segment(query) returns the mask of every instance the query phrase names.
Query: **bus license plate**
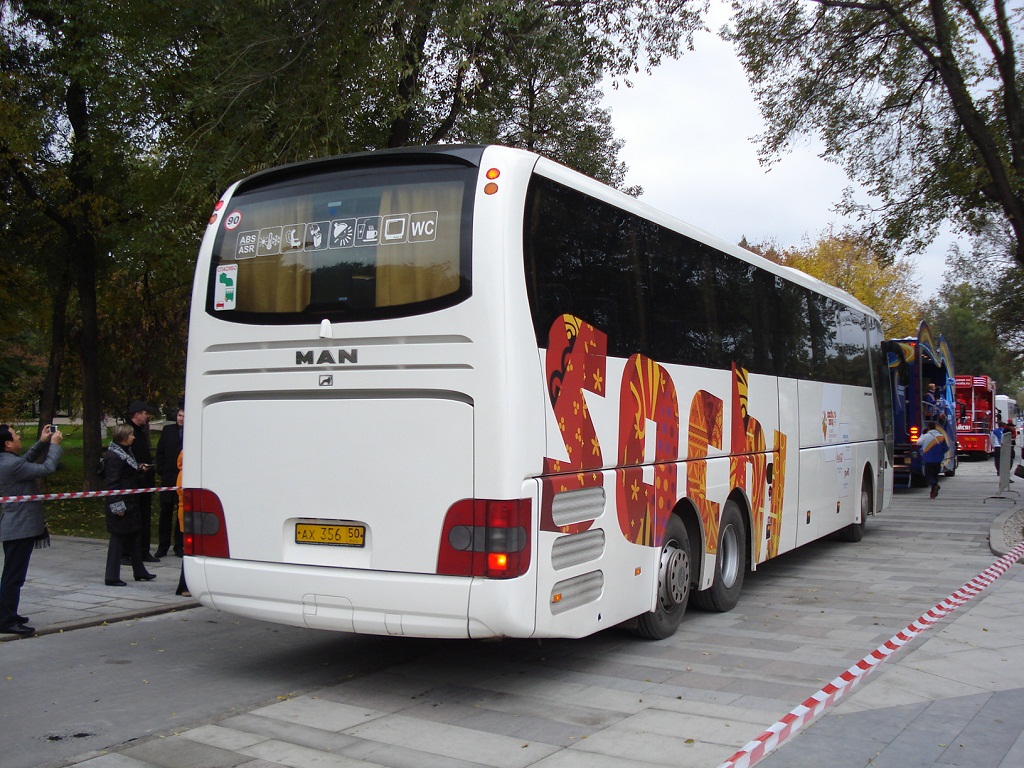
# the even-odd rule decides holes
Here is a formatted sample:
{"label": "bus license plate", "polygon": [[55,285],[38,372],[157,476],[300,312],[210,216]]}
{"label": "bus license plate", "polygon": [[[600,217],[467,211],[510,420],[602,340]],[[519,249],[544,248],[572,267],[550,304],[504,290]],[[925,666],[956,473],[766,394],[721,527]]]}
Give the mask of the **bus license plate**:
{"label": "bus license plate", "polygon": [[295,542],[301,544],[322,544],[326,545],[364,547],[365,542],[365,527],[361,525],[338,525],[297,523],[295,531]]}

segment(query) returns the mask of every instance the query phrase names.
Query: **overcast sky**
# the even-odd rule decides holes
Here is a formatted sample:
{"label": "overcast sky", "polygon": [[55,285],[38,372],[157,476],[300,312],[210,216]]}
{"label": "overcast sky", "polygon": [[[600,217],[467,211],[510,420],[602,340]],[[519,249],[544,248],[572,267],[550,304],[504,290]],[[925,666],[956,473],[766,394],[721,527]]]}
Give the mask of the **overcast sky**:
{"label": "overcast sky", "polygon": [[[686,52],[680,59],[666,61],[649,75],[634,75],[632,88],[606,89],[605,103],[611,110],[616,137],[626,141],[620,157],[629,167],[626,183],[644,188],[643,201],[684,221],[733,243],[745,236],[751,244],[773,240],[783,247],[800,246],[806,238],[812,241],[833,222],[841,225],[844,221],[832,209],[850,182],[840,167],[820,159],[807,141],[768,169],[759,163],[754,137],[762,131],[763,122],[732,46],[709,33],[696,37],[695,50]],[[916,274],[923,300],[933,295],[941,285],[945,254],[950,242],[947,238],[916,259]],[[728,18],[719,10],[708,25],[716,29]]]}

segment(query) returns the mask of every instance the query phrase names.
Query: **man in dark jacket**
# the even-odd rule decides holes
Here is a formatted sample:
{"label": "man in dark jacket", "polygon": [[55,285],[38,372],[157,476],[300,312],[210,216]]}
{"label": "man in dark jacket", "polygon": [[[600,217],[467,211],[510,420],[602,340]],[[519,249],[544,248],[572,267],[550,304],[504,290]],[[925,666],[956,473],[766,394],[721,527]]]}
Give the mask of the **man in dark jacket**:
{"label": "man in dark jacket", "polygon": [[945,433],[938,429],[933,420],[926,423],[927,431],[917,440],[917,448],[920,453],[924,466],[924,473],[927,483],[930,487],[930,499],[936,498],[940,489],[938,479],[945,456],[949,449],[946,440]]}
{"label": "man in dark jacket", "polygon": [[[156,465],[162,487],[176,486],[178,470],[177,459],[183,445],[183,430],[185,411],[181,402],[172,423],[164,426],[156,447]],[[173,532],[173,553],[180,558],[183,554],[182,532],[177,524],[176,510],[178,498],[177,491],[161,491],[160,496],[160,506],[158,526],[158,546],[155,557],[163,557],[167,555],[171,545],[172,530]]]}
{"label": "man in dark jacket", "polygon": [[[0,538],[4,551],[4,562],[0,585],[0,633],[28,636],[36,631],[28,625],[28,619],[18,614],[21,589],[25,582],[32,552],[35,547],[49,545],[42,501],[36,500],[6,502],[0,508]],[[64,436],[50,425],[44,427],[41,439],[21,455],[21,437],[13,426],[0,424],[0,496],[29,496],[38,494],[37,479],[55,472],[63,452],[60,444]],[[45,456],[41,463],[36,462]]]}
{"label": "man in dark jacket", "polygon": [[[154,487],[155,475],[153,456],[149,438],[150,432],[149,425],[150,413],[159,410],[141,400],[133,400],[128,407],[128,422],[133,428],[135,439],[131,446],[133,456],[138,464],[146,464],[149,468],[140,479],[140,487]],[[151,552],[151,533],[152,493],[137,494],[141,520],[140,538],[143,562],[160,562]]]}

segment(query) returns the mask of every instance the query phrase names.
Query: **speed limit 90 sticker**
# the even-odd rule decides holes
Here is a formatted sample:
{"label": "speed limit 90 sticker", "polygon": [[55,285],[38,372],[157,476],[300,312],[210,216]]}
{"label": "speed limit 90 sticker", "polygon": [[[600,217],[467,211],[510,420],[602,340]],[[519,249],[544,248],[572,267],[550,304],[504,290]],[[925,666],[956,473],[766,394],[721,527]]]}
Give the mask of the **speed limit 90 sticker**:
{"label": "speed limit 90 sticker", "polygon": [[233,211],[225,218],[224,223],[225,229],[230,231],[235,229],[241,224],[242,218],[242,213],[238,210]]}

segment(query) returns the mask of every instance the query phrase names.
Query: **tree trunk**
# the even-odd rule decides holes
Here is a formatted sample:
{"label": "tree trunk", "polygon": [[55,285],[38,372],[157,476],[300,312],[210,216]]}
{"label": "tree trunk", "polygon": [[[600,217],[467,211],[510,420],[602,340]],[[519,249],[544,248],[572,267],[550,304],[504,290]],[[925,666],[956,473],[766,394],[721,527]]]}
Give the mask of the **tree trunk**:
{"label": "tree trunk", "polygon": [[91,120],[86,89],[74,78],[69,84],[66,96],[66,109],[76,139],[68,173],[79,209],[76,214],[71,252],[81,311],[80,356],[83,415],[83,487],[88,490],[97,488],[100,481],[94,470],[98,463],[102,448],[101,430],[103,417],[98,358],[99,346],[99,333],[97,307],[96,272],[98,248],[86,210],[94,194],[95,182],[91,148]]}
{"label": "tree trunk", "polygon": [[81,312],[80,348],[83,416],[83,452],[84,470],[83,487],[87,490],[99,488],[100,480],[93,470],[98,464],[102,450],[103,413],[101,395],[98,358],[99,338],[96,293],[96,269],[97,253],[95,241],[90,234],[84,234],[74,245],[77,268],[77,281]]}
{"label": "tree trunk", "polygon": [[57,409],[61,377],[66,349],[66,335],[67,325],[66,314],[70,291],[70,285],[68,279],[62,276],[53,299],[51,322],[51,334],[49,358],[40,399],[40,416],[37,437],[41,435],[44,426],[53,422]]}
{"label": "tree trunk", "polygon": [[392,26],[392,31],[396,39],[403,41],[404,49],[402,56],[403,74],[398,83],[396,93],[397,113],[389,126],[387,148],[406,147],[410,142],[412,135],[415,97],[419,89],[426,44],[429,34],[435,9],[435,2],[412,3],[409,21],[409,31],[405,29],[400,18],[396,20]]}

